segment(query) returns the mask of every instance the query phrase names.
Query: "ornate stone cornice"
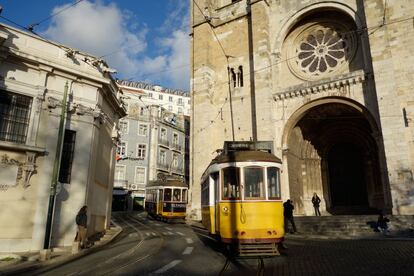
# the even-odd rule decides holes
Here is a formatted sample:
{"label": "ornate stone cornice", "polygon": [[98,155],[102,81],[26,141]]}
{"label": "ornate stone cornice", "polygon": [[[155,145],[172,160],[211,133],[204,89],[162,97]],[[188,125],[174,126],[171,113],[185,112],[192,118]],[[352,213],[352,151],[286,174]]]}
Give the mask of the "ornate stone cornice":
{"label": "ornate stone cornice", "polygon": [[342,90],[343,88],[351,86],[359,83],[363,83],[368,77],[368,74],[365,74],[363,70],[359,70],[348,74],[344,74],[330,78],[317,81],[307,82],[303,84],[290,87],[286,90],[281,92],[274,93],[272,96],[275,101],[292,98],[298,97],[302,97],[306,95],[320,93],[327,91],[334,90]]}

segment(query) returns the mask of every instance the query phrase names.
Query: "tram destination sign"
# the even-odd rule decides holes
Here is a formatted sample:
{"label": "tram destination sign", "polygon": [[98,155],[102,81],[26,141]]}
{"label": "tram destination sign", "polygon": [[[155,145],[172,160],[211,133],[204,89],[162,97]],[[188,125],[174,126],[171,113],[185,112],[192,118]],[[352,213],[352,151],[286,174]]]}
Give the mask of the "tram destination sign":
{"label": "tram destination sign", "polygon": [[257,142],[249,141],[225,141],[224,144],[223,149],[226,151],[247,150],[255,150],[266,151],[272,153],[273,151],[273,142],[271,141],[255,141]]}

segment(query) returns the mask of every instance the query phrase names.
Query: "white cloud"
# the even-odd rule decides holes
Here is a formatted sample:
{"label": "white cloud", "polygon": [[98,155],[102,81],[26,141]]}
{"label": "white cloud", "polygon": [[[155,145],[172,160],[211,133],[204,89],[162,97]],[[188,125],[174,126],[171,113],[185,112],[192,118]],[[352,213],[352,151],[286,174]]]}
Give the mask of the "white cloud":
{"label": "white cloud", "polygon": [[[143,27],[140,31],[132,33],[128,30],[124,23],[127,18],[132,16],[128,13],[123,12],[114,4],[105,5],[99,2],[93,3],[88,1],[84,1],[53,18],[51,24],[44,34],[51,39],[97,56],[112,54],[105,58],[111,66],[116,68],[125,74],[135,74],[137,70],[136,55],[144,51],[147,46],[145,39],[147,29]],[[57,6],[52,12],[53,14],[69,5]]]}
{"label": "white cloud", "polygon": [[177,30],[173,32],[171,37],[166,38],[162,40],[162,44],[170,49],[170,54],[168,57],[168,62],[167,69],[168,69],[172,84],[178,87],[188,89],[189,81],[189,60],[190,42],[188,34],[182,30]]}
{"label": "white cloud", "polygon": [[[107,55],[104,59],[109,63],[110,67],[116,68],[119,73],[116,77],[153,82],[169,88],[189,89],[189,50],[190,42],[188,34],[189,13],[187,2],[171,0],[168,4],[168,16],[160,27],[151,26],[153,31],[157,31],[158,35],[151,34],[155,37],[151,51],[160,53],[155,56],[150,56],[147,38],[149,27],[143,22],[139,22],[130,10],[121,10],[115,3],[105,4],[101,1],[84,1],[53,18],[49,27],[43,34],[51,39],[97,56]],[[57,6],[51,13],[54,13],[71,5]]]}

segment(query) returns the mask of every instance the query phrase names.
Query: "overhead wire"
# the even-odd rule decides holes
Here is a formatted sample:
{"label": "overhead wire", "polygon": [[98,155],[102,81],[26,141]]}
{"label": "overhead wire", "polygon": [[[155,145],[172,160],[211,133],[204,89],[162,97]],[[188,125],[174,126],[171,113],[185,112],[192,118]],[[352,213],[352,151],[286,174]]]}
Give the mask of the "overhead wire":
{"label": "overhead wire", "polygon": [[32,32],[33,32],[34,28],[35,27],[47,21],[61,13],[75,6],[85,0],[78,0],[76,1],[70,5],[62,9],[61,9],[47,17],[35,23],[33,23],[26,27],[24,28],[26,29]]}

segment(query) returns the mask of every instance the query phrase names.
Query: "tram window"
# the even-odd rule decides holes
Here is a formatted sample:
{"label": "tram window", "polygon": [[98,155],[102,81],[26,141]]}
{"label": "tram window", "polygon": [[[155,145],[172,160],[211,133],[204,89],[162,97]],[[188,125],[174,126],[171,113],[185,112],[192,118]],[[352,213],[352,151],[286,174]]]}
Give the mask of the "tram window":
{"label": "tram window", "polygon": [[187,202],[187,190],[183,189],[182,192],[182,200],[183,202]]}
{"label": "tram window", "polygon": [[247,167],[245,168],[244,169],[244,195],[246,199],[256,199],[260,198],[265,199],[264,186],[263,168],[261,167]]}
{"label": "tram window", "polygon": [[181,201],[181,190],[179,189],[174,189],[173,192],[173,201]]}
{"label": "tram window", "polygon": [[202,184],[202,189],[201,194],[202,192],[201,199],[201,203],[204,207],[205,206],[209,205],[209,180],[207,177]]}
{"label": "tram window", "polygon": [[228,167],[223,169],[223,199],[240,199],[240,195],[239,176],[239,168],[235,167]]}
{"label": "tram window", "polygon": [[165,191],[164,194],[164,201],[171,201],[171,189],[169,188],[167,188],[163,191]]}
{"label": "tram window", "polygon": [[271,199],[279,199],[281,198],[280,191],[279,173],[279,169],[275,167],[271,167],[267,168],[267,173],[268,193],[268,198]]}

